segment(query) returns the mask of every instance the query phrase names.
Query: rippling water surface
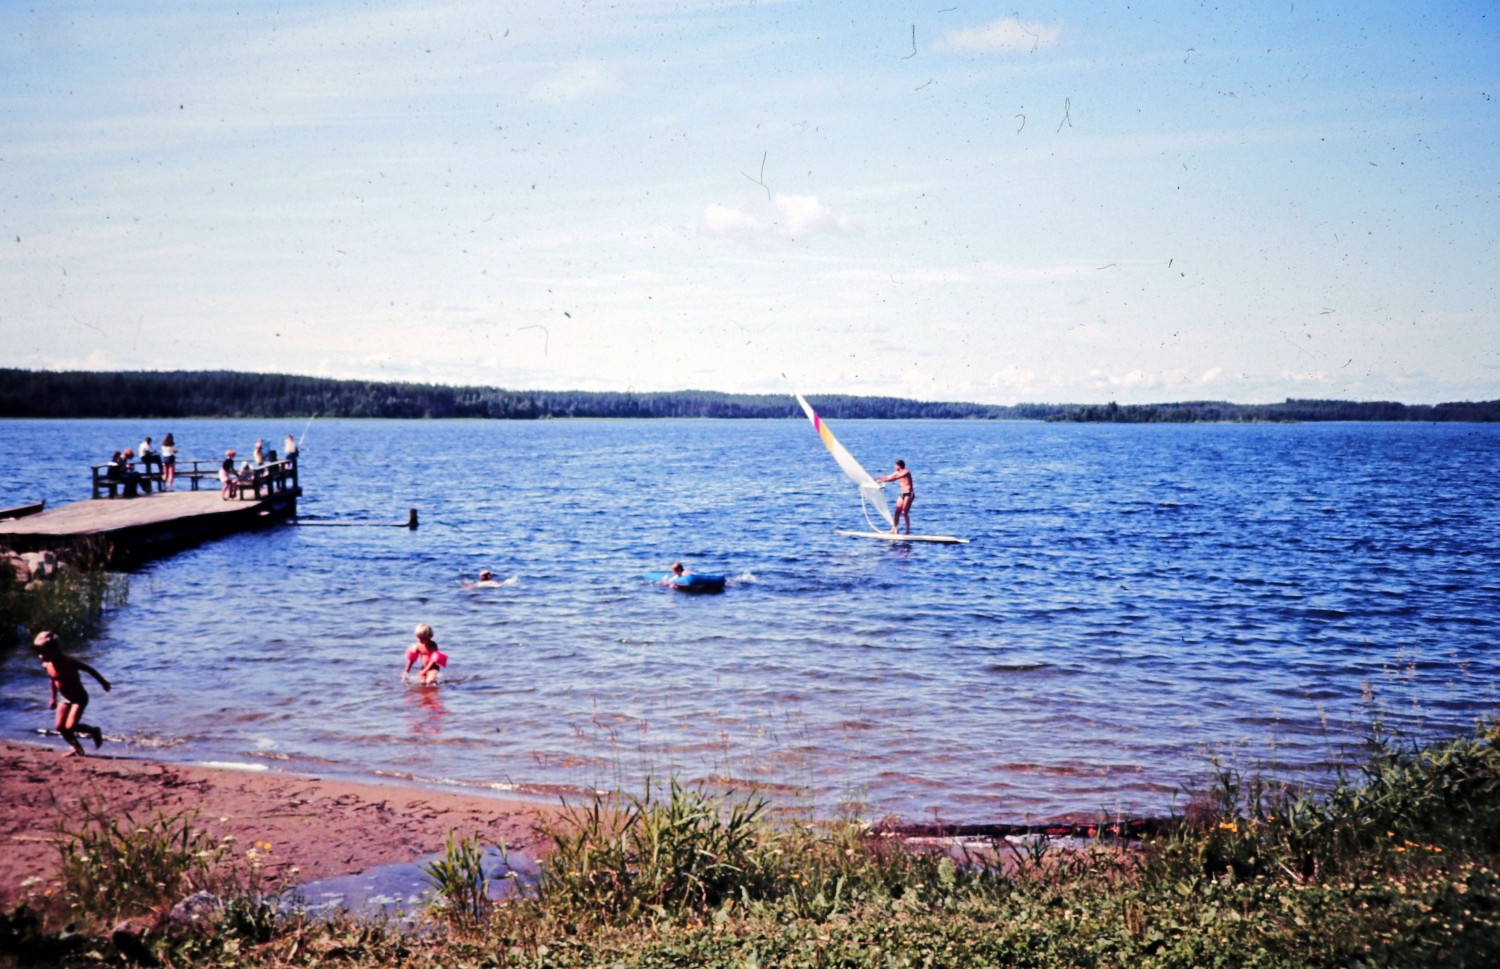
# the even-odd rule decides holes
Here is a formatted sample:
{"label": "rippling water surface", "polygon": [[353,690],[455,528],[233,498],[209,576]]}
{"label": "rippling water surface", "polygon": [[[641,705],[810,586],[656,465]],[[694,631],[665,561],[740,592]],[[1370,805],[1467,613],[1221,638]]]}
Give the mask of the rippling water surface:
{"label": "rippling water surface", "polygon": [[[1287,774],[1315,777],[1359,741],[1373,717],[1422,734],[1464,727],[1496,710],[1500,540],[1494,473],[1500,462],[1500,427],[1473,425],[1120,426],[961,422],[833,422],[842,442],[877,475],[904,456],[917,478],[917,529],[970,536],[971,546],[904,546],[834,536],[833,528],[864,527],[855,495],[804,421],[314,421],[306,433],[301,512],[309,521],[401,523],[417,507],[422,527],[291,525],[202,545],[134,573],[128,602],[83,654],[118,685],[90,709],[120,751],[166,759],[260,762],[295,771],[375,775],[546,793],[584,787],[639,789],[646,775],[763,785],[780,800],[830,813],[852,799],[870,816],[1008,822],[1100,810],[1163,814],[1215,751],[1277,764]],[[87,463],[173,430],[188,458],[303,432],[300,422],[0,421],[0,448],[15,458],[0,487],[0,505],[86,497]],[[0,734],[20,739],[49,724],[45,683],[25,652],[0,660]],[[431,623],[452,664],[435,690],[402,685],[403,651],[417,622]],[[648,585],[639,575],[677,560],[732,577],[724,595],[690,597]],[[461,589],[482,567],[509,581],[500,589]]]}

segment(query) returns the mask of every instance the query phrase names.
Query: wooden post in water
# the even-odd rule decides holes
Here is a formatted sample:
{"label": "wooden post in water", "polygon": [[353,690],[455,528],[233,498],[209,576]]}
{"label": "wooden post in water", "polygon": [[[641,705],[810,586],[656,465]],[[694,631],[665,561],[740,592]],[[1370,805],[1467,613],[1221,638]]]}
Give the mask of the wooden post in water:
{"label": "wooden post in water", "polygon": [[417,529],[419,524],[418,519],[418,514],[417,509],[411,508],[409,511],[409,518],[407,524],[407,528],[411,530]]}

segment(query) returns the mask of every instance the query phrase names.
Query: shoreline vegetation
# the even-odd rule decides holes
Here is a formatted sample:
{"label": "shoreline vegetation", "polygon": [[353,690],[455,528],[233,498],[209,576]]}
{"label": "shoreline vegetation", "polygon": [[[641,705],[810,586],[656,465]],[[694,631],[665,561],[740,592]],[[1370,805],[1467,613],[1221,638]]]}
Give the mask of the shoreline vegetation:
{"label": "shoreline vegetation", "polygon": [[47,629],[62,637],[65,642],[76,642],[93,634],[101,624],[108,609],[120,607],[128,601],[129,584],[127,575],[107,571],[105,550],[91,544],[66,555],[49,552],[17,554],[0,543],[0,650],[30,648],[33,635]]}
{"label": "shoreline vegetation", "polygon": [[[447,967],[1093,966],[1104,967],[1491,966],[1500,952],[1500,726],[1499,720],[1446,740],[1413,741],[1372,726],[1363,759],[1316,792],[1287,784],[1271,773],[1218,763],[1181,812],[1122,841],[926,830],[919,838],[857,816],[819,820],[756,795],[684,785],[676,778],[636,795],[595,794],[552,805],[414,787],[110,756],[64,757],[59,747],[0,743],[0,966]],[[385,864],[420,864],[431,890],[408,920],[312,912],[296,886]],[[56,584],[56,577],[27,583],[78,600],[80,630],[98,619],[100,591]],[[537,876],[513,880],[500,873],[493,848],[508,862],[517,851],[536,864]],[[24,630],[41,614],[10,616]]]}
{"label": "shoreline vegetation", "polygon": [[[519,391],[490,387],[331,379],[297,375],[210,371],[40,371],[0,368],[0,418],[118,418],[141,419],[235,418],[463,418],[496,419],[639,418],[801,419],[802,415],[790,394],[734,394],[692,390],[660,392]],[[1108,423],[1266,423],[1340,421],[1425,422],[1500,422],[1500,400],[1430,404],[1303,399],[1263,404],[1199,401],[1147,404],[1042,404],[990,405],[961,402],[925,402],[897,398],[818,394],[818,412],[830,419],[957,419]]]}
{"label": "shoreline vegetation", "polygon": [[[1362,765],[1317,795],[1223,765],[1165,833],[1126,845],[1101,841],[1064,850],[1044,838],[905,844],[852,820],[812,824],[773,813],[755,796],[709,794],[674,782],[638,796],[568,805],[552,811],[487,801],[472,815],[429,792],[380,788],[346,789],[335,782],[91,758],[65,762],[52,751],[0,744],[7,840],[53,862],[46,875],[25,875],[8,860],[5,882],[20,889],[0,914],[0,958],[22,965],[729,967],[898,966],[1489,966],[1500,949],[1500,728],[1486,723],[1469,734],[1421,745],[1384,735],[1376,724]],[[347,848],[331,847],[350,834],[438,858],[423,867],[433,891],[416,923],[312,915],[289,904],[287,888]],[[494,843],[535,847],[541,874],[494,897],[484,847]],[[233,808],[215,797],[239,794]]]}

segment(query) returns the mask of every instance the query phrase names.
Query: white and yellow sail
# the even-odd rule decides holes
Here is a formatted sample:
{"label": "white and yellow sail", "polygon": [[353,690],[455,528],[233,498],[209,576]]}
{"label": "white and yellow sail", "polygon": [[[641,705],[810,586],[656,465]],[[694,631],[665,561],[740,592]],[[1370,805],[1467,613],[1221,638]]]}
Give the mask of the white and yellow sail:
{"label": "white and yellow sail", "polygon": [[862,498],[866,505],[874,508],[889,527],[894,528],[895,523],[886,500],[882,484],[874,480],[848,451],[837,440],[827,425],[800,394],[794,395],[826,447],[842,470],[858,487]]}

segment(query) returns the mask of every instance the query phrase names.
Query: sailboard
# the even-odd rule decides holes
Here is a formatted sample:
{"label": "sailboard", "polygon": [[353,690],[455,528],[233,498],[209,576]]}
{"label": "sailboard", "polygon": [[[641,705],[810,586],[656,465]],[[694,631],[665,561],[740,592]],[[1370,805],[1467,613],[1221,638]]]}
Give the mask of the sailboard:
{"label": "sailboard", "polygon": [[969,544],[969,539],[940,535],[933,535],[911,534],[875,531],[835,530],[835,534],[843,536],[883,540],[896,543],[907,542],[920,542],[942,544]]}
{"label": "sailboard", "polygon": [[876,481],[838,441],[829,428],[800,393],[795,393],[795,397],[825,446],[843,471],[858,487],[865,516],[870,531],[836,530],[835,534],[897,542],[922,542],[948,544],[966,544],[969,540],[952,536],[901,534],[888,530],[881,530],[870,517],[872,509],[890,530],[895,528],[895,521],[885,496],[883,484]]}

